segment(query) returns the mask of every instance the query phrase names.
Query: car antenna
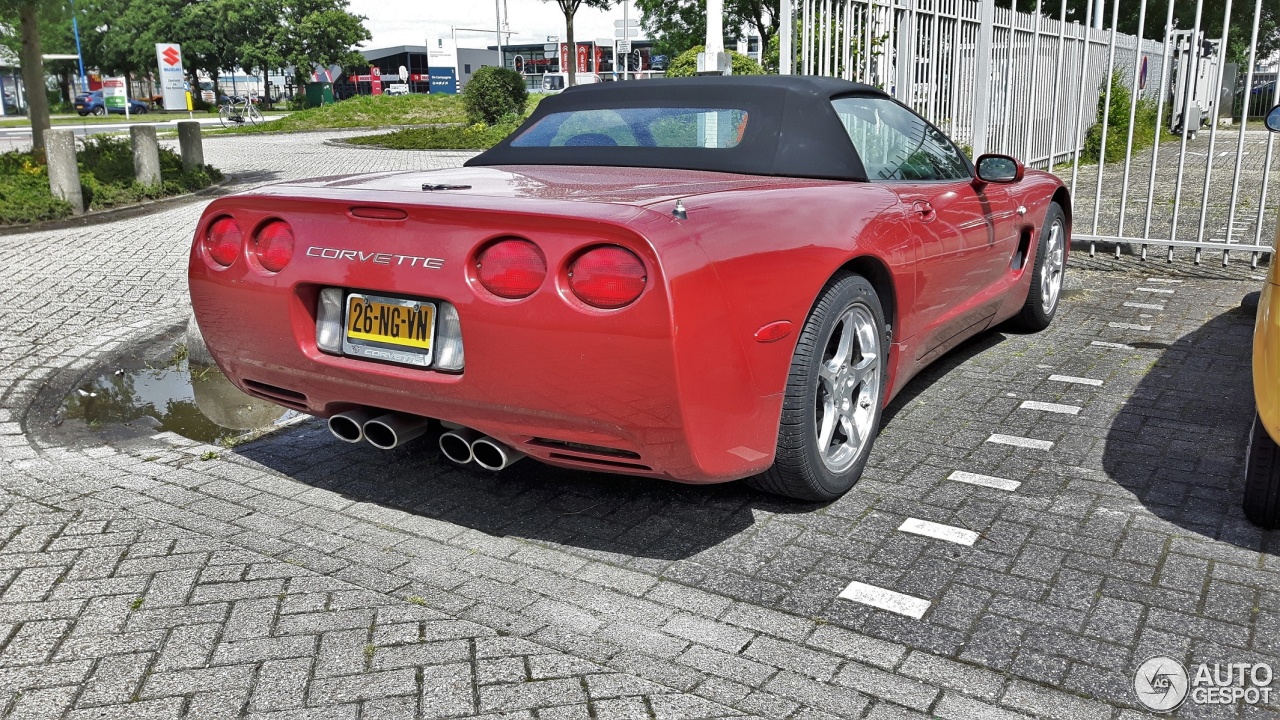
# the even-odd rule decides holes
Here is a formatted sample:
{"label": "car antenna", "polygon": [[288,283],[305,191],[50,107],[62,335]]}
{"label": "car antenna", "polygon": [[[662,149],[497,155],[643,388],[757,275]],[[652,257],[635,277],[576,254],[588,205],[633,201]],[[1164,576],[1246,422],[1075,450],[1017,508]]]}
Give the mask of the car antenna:
{"label": "car antenna", "polygon": [[465,184],[440,184],[424,183],[421,189],[424,191],[451,190],[458,190],[469,189],[473,186]]}
{"label": "car antenna", "polygon": [[685,220],[688,216],[685,207],[681,199],[677,199],[672,214],[677,220]]}

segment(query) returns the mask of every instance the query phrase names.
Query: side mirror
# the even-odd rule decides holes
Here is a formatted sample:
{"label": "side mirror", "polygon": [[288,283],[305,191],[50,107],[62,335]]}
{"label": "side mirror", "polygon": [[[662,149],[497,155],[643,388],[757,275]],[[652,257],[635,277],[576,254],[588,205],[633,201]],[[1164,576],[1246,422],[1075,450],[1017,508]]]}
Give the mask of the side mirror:
{"label": "side mirror", "polygon": [[1272,108],[1265,118],[1265,125],[1267,129],[1273,132],[1280,132],[1280,105]]}
{"label": "side mirror", "polygon": [[984,154],[978,158],[976,165],[977,175],[981,181],[991,183],[1013,183],[1021,180],[1024,175],[1024,168],[1023,164],[1011,156],[995,154]]}

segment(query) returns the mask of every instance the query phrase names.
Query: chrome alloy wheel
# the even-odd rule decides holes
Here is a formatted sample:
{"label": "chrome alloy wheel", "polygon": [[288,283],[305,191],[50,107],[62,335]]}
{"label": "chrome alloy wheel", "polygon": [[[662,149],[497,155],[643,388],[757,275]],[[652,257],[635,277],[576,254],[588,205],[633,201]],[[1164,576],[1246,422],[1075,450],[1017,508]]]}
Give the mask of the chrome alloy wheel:
{"label": "chrome alloy wheel", "polygon": [[820,359],[815,418],[819,453],[828,470],[838,475],[853,465],[872,436],[882,383],[880,341],[872,315],[866,307],[855,304],[846,309],[833,327]]}
{"label": "chrome alloy wheel", "polygon": [[1049,230],[1048,236],[1046,240],[1046,256],[1040,267],[1041,277],[1041,296],[1043,312],[1047,315],[1052,313],[1060,296],[1064,273],[1064,223],[1059,219],[1055,219]]}

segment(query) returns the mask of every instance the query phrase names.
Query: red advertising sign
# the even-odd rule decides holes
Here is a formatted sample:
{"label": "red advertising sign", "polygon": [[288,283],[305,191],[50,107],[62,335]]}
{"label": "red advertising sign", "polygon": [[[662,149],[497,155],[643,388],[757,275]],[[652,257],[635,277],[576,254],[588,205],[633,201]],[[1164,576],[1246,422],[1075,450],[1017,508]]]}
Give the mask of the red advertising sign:
{"label": "red advertising sign", "polygon": [[596,72],[599,72],[601,67],[604,56],[604,50],[600,45],[595,46],[593,67]]}
{"label": "red advertising sign", "polygon": [[560,72],[567,72],[569,66],[568,43],[560,43]]}
{"label": "red advertising sign", "polygon": [[382,95],[382,86],[379,68],[370,65],[371,87],[371,95]]}
{"label": "red advertising sign", "polygon": [[589,55],[589,47],[582,45],[578,45],[577,50],[577,72],[584,73],[588,71]]}

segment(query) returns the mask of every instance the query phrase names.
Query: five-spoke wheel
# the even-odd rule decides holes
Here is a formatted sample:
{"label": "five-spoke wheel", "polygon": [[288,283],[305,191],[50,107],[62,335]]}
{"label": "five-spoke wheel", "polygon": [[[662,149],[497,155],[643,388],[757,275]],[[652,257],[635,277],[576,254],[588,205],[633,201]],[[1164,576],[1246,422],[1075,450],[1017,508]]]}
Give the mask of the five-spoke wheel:
{"label": "five-spoke wheel", "polygon": [[774,464],[770,469],[750,480],[755,487],[792,498],[813,501],[831,501],[848,491],[862,474],[877,432],[885,393],[885,323],[882,306],[873,286],[863,277],[844,272],[828,282],[805,323],[794,352],[784,400]]}

